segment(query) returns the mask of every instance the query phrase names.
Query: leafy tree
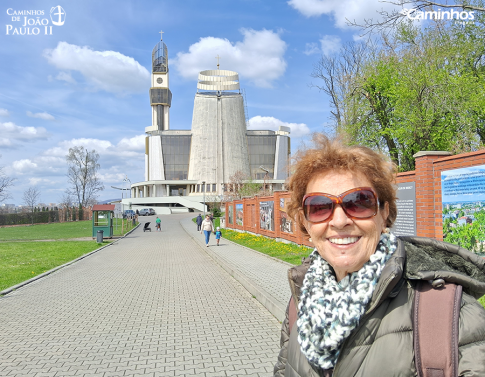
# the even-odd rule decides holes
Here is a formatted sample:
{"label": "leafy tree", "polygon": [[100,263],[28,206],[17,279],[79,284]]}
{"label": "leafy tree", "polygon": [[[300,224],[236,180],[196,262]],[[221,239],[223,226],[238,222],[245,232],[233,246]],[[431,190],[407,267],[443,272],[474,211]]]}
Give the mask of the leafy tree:
{"label": "leafy tree", "polygon": [[100,167],[98,162],[99,158],[99,154],[95,150],[89,151],[83,147],[76,146],[69,149],[69,153],[66,157],[68,165],[68,180],[70,185],[69,192],[72,195],[77,199],[77,203],[85,207],[86,207],[92,204],[96,201],[97,195],[100,191],[104,190],[104,187],[98,176],[98,171]]}
{"label": "leafy tree", "polygon": [[485,12],[485,8],[483,0],[466,0],[453,4],[448,1],[411,0],[398,0],[392,1],[387,1],[387,3],[396,5],[396,7],[390,11],[384,9],[377,12],[380,16],[376,19],[365,19],[363,24],[358,23],[354,20],[348,20],[347,24],[351,26],[357,26],[362,30],[364,35],[372,33],[388,33],[398,28],[404,23],[409,21],[407,15],[410,10],[417,12],[426,11],[435,11],[441,8],[457,8],[466,11],[472,11],[480,13]]}
{"label": "leafy tree", "polygon": [[337,57],[323,57],[312,76],[323,80],[322,90],[330,95],[330,102],[334,108],[333,118],[335,129],[351,143],[363,144],[389,154],[401,171],[414,170],[414,154],[419,151],[430,150],[444,150],[458,153],[479,149],[485,142],[485,39],[483,31],[479,24],[462,26],[454,24],[434,26],[421,30],[408,23],[402,25],[391,36],[382,36],[378,44],[375,40],[363,48],[344,46]]}
{"label": "leafy tree", "polygon": [[36,210],[35,204],[39,202],[40,198],[40,192],[37,187],[33,186],[30,186],[23,194],[23,203],[28,207],[29,207],[31,215],[31,223],[33,226],[34,220],[34,213]]}

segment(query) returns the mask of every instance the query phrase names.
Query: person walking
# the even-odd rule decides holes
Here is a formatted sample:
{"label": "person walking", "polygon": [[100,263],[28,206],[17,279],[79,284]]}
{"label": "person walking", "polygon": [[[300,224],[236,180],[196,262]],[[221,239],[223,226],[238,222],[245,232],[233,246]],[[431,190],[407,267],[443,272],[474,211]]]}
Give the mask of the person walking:
{"label": "person walking", "polygon": [[214,232],[214,226],[211,220],[209,215],[206,215],[206,216],[201,225],[201,229],[203,230],[205,235],[205,239],[206,247],[210,246],[208,245],[210,237],[211,232]]}
{"label": "person walking", "polygon": [[156,221],[156,227],[157,231],[161,231],[161,221],[159,217],[157,216],[155,223]]}
{"label": "person walking", "polygon": [[201,225],[203,220],[201,214],[198,214],[197,219],[196,217],[197,231],[201,231]]}
{"label": "person walking", "polygon": [[219,246],[220,239],[222,235],[222,232],[220,231],[220,227],[217,227],[215,234],[216,242],[217,246]]}

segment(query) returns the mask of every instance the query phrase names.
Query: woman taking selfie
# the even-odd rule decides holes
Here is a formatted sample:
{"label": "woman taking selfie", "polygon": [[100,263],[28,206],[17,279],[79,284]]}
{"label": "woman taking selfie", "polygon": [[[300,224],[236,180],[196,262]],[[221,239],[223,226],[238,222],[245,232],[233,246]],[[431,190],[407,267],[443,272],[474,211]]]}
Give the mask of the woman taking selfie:
{"label": "woman taking selfie", "polygon": [[288,212],[316,248],[302,264],[289,270],[289,278],[292,295],[281,331],[281,349],[274,370],[274,376],[331,376],[335,377],[416,376],[415,351],[413,328],[413,310],[416,291],[425,283],[434,289],[449,289],[450,285],[456,288],[455,299],[459,352],[454,354],[451,363],[460,376],[485,376],[485,309],[475,300],[485,294],[485,260],[457,246],[421,237],[396,237],[389,230],[396,218],[395,167],[386,158],[366,147],[344,145],[317,134],[314,138],[315,148],[299,153],[289,185],[292,196]]}

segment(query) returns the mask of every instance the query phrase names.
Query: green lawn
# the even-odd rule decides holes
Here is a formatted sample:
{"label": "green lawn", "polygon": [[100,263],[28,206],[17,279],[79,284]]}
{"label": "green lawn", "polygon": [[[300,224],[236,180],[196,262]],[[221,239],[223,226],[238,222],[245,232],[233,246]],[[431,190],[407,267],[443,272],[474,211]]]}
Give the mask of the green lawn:
{"label": "green lawn", "polygon": [[[29,240],[44,240],[51,239],[53,240],[92,237],[92,223],[91,219],[86,221],[78,221],[62,223],[40,224],[29,226],[6,227],[0,228],[0,241]],[[121,235],[121,219],[113,219],[115,220],[113,228],[114,235]],[[125,220],[124,223],[124,233],[125,233],[133,228],[132,222]],[[118,225],[116,228],[116,221]]]}
{"label": "green lawn", "polygon": [[279,259],[294,265],[300,264],[303,257],[307,257],[311,252],[313,250],[305,246],[300,246],[293,244],[280,242],[261,236],[257,236],[247,233],[242,233],[226,229],[222,229],[223,237],[234,242]]}
{"label": "green lawn", "polygon": [[[20,283],[58,266],[73,260],[102,246],[92,239],[92,222],[89,220],[63,223],[41,224],[37,225],[0,228],[0,291]],[[133,228],[132,221],[124,220],[123,234]],[[121,235],[121,219],[115,219],[119,224],[114,226],[114,235]],[[68,241],[76,238],[89,238],[85,241]],[[104,239],[103,245],[112,241]],[[55,241],[41,241],[43,240],[57,240]]]}
{"label": "green lawn", "polygon": [[38,242],[18,242],[0,243],[0,291],[20,283],[56,267],[73,260],[102,246],[94,241],[40,241]]}

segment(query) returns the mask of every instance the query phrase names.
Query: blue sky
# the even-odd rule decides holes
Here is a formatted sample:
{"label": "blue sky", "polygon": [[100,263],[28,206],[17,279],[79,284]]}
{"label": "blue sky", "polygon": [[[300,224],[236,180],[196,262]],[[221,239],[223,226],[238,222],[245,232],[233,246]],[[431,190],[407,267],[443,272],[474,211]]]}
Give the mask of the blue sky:
{"label": "blue sky", "polygon": [[[0,65],[0,164],[8,176],[16,179],[7,203],[22,204],[23,191],[34,184],[41,192],[41,203],[60,202],[67,185],[65,156],[70,146],[81,145],[100,153],[100,176],[105,186],[99,200],[119,197],[121,193],[110,186],[123,187],[125,174],[133,182],[144,181],[144,129],[152,123],[148,96],[152,49],[159,40],[161,29],[169,53],[170,87],[173,95],[170,119],[170,129],[190,129],[198,71],[216,68],[216,55],[220,56],[220,68],[239,72],[241,86],[245,91],[250,128],[258,129],[276,129],[280,124],[292,128],[292,151],[309,139],[312,132],[331,131],[327,125],[330,110],[328,98],[311,84],[320,84],[309,76],[322,53],[334,54],[342,44],[358,38],[358,31],[345,26],[345,18],[361,20],[377,16],[375,11],[391,5],[372,0],[294,0],[288,1],[258,0],[201,0],[95,1],[28,1],[9,0],[1,2]],[[64,25],[53,25],[50,11],[60,5],[65,13]],[[23,11],[34,11],[34,15],[17,15]]]}

